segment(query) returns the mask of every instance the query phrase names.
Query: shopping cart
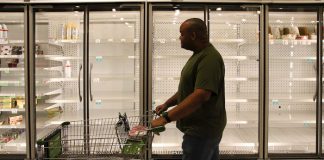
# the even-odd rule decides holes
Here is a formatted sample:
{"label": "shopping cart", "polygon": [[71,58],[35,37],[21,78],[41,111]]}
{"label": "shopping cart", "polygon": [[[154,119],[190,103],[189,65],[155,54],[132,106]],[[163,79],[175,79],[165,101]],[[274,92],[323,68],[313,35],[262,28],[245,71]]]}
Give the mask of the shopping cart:
{"label": "shopping cart", "polygon": [[88,121],[82,121],[64,122],[45,137],[37,141],[37,146],[38,159],[102,159],[115,160],[144,159],[145,156],[146,146],[148,139],[152,132],[157,133],[165,130],[164,126],[154,128],[144,127],[149,117],[147,116],[133,116],[129,117],[125,114],[119,114],[118,118],[93,119]]}

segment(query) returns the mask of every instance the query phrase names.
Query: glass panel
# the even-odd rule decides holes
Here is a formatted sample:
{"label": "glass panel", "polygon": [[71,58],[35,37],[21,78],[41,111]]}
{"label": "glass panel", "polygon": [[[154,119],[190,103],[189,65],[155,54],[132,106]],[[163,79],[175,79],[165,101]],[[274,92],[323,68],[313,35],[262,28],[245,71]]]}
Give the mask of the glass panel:
{"label": "glass panel", "polygon": [[[192,54],[192,52],[181,48],[179,37],[180,35],[179,29],[182,22],[190,18],[197,18],[204,19],[204,13],[202,8],[197,8],[193,6],[175,5],[176,6],[164,7],[153,7],[153,52],[152,67],[153,75],[152,79],[153,81],[152,91],[153,103],[153,110],[159,105],[165,102],[166,100],[177,92],[181,69]],[[176,128],[176,122],[166,125],[166,131],[159,136],[155,136],[152,144],[153,150],[153,154],[181,154],[182,152],[181,146],[183,134]]]}
{"label": "glass panel", "polygon": [[315,153],[316,143],[316,104],[313,98],[316,90],[316,43],[316,27],[317,15],[316,10],[305,8],[283,8],[279,6],[270,8],[269,17],[269,86],[270,93],[269,102],[269,153]]}
{"label": "glass panel", "polygon": [[[83,94],[83,88],[78,88],[83,86],[83,82],[82,77],[83,67],[81,68],[83,60],[83,20],[84,14],[81,10],[80,6],[47,6],[47,8],[39,9],[35,9],[35,27],[36,32],[35,38],[36,42],[34,55],[36,58],[35,62],[36,76],[36,91],[37,103],[36,107],[37,137],[38,140],[47,136],[60,124],[67,121],[83,120],[83,103],[79,96]],[[74,131],[74,136],[80,136],[83,131],[80,127],[79,131]],[[61,144],[60,138],[55,144]],[[72,133],[65,133],[61,135],[69,135]],[[55,149],[52,145],[50,149]]]}
{"label": "glass panel", "polygon": [[0,154],[26,154],[26,146],[25,123],[25,101],[24,58],[24,17],[23,6],[22,9],[5,12],[1,7],[0,14],[0,84]]}
{"label": "glass panel", "polygon": [[90,91],[93,96],[93,99],[90,98],[90,119],[97,118],[118,117],[118,113],[126,113],[128,116],[133,115],[139,115],[140,105],[140,71],[142,67],[141,62],[142,52],[140,38],[141,34],[140,32],[141,28],[140,24],[141,20],[140,7],[134,7],[130,8],[115,6],[111,6],[101,7],[95,6],[90,10],[89,41],[90,68],[91,82],[91,87]]}
{"label": "glass panel", "polygon": [[226,72],[225,77],[226,108],[227,114],[227,123],[220,146],[220,153],[243,154],[254,154],[258,153],[258,131],[259,85],[259,23],[260,13],[259,8],[242,8],[239,6],[215,6],[210,9],[210,41],[221,54],[224,60]]}

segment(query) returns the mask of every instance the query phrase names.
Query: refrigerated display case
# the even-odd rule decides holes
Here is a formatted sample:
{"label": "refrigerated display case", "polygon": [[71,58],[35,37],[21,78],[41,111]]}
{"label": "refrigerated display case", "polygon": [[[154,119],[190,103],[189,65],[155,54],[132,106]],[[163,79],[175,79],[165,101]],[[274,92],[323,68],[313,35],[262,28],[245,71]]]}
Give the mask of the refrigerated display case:
{"label": "refrigerated display case", "polygon": [[[324,7],[281,5],[268,4],[262,1],[257,5],[227,4],[217,5],[212,2],[202,4],[173,2],[161,3],[152,1],[148,3],[148,15],[144,15],[144,8],[142,3],[123,4],[118,2],[112,4],[93,2],[80,5],[62,2],[55,4],[46,1],[40,5],[34,0],[35,4],[26,2],[25,5],[34,8],[29,20],[35,20],[35,31],[28,31],[35,36],[34,44],[35,72],[36,105],[35,110],[37,139],[46,135],[61,122],[100,118],[116,117],[119,113],[133,115],[146,114],[175,93],[179,81],[181,69],[192,53],[180,48],[179,27],[184,20],[195,17],[205,19],[207,23],[211,42],[223,56],[226,69],[226,105],[228,121],[220,147],[220,153],[225,156],[242,157],[255,157],[259,154],[263,158],[268,156],[279,157],[294,155],[316,156],[320,142],[316,138],[321,137],[317,123],[321,123],[316,117],[320,115],[317,95],[319,86],[317,71],[324,64],[318,64],[318,32],[324,28],[318,28],[319,13]],[[17,3],[14,8],[0,7],[0,138],[0,154],[26,154],[25,112],[27,96],[25,92],[26,82],[24,78],[27,70],[33,70],[24,64],[24,28],[24,6]],[[167,125],[167,130],[154,138],[152,148],[153,155],[181,155],[182,133],[176,129],[175,122]],[[269,53],[264,49],[260,40],[267,36],[260,29],[263,12],[268,16],[269,46]],[[269,101],[265,100],[266,104],[259,98],[269,93]],[[260,92],[264,86],[260,83],[268,83],[269,88],[264,88],[266,93]],[[263,55],[270,62],[268,67],[262,60]],[[259,122],[267,119],[269,112],[269,124]],[[269,74],[269,79],[263,79],[262,74]],[[263,144],[267,146],[266,150],[262,150]],[[261,7],[270,9],[264,12]],[[149,39],[144,37],[146,32]],[[145,76],[149,70],[149,77]],[[8,38],[2,38],[7,34]],[[147,62],[145,56],[149,57]],[[264,133],[259,132],[263,129]]]}
{"label": "refrigerated display case", "polygon": [[0,154],[25,154],[26,150],[25,131],[25,112],[26,108],[25,103],[25,82],[24,77],[25,73],[24,64],[24,5],[1,5],[0,8],[0,76]]}
{"label": "refrigerated display case", "polygon": [[[204,13],[207,13],[210,38],[210,42],[213,44],[223,57],[225,64],[226,71],[225,78],[226,108],[228,117],[227,124],[220,146],[220,154],[258,154],[258,134],[259,82],[259,61],[259,26],[260,6],[251,7],[229,6],[208,6],[208,12],[202,7],[198,8],[182,5],[170,5],[169,8],[156,6],[153,5],[153,37],[152,50],[153,54],[152,61],[152,91],[153,109],[158,105],[163,103],[176,92],[179,81],[181,69],[192,53],[181,48],[179,38],[179,28],[181,23],[185,20],[191,18],[200,18],[204,20]],[[166,131],[160,136],[154,137],[152,154],[181,154],[182,134],[175,126],[175,122],[167,125]]]}
{"label": "refrigerated display case", "polygon": [[143,104],[141,98],[141,94],[143,94],[142,84],[143,52],[142,46],[143,30],[142,24],[143,22],[143,14],[141,6],[136,4],[131,5],[123,4],[121,5],[106,5],[102,6],[94,5],[89,7],[89,57],[90,69],[89,73],[90,79],[90,90],[89,115],[90,119],[99,118],[116,117],[119,113],[123,114],[125,113],[129,116],[138,116],[139,114],[143,114]]}
{"label": "refrigerated display case", "polygon": [[[160,6],[153,6],[152,21],[153,28],[152,35],[152,76],[152,109],[154,110],[156,106],[165,102],[170,97],[177,92],[181,69],[189,58],[192,53],[181,48],[179,37],[180,36],[179,31],[180,26],[183,21],[189,18],[199,18],[204,19],[204,9],[200,6],[192,7],[184,5],[174,5]],[[155,136],[152,145],[152,154],[182,154],[181,144],[182,144],[182,134],[176,127],[176,122],[166,125],[166,131],[159,136]]]}
{"label": "refrigerated display case", "polygon": [[[36,90],[36,94],[41,94],[45,96],[37,101],[36,111],[39,110],[36,114],[36,125],[37,140],[42,139],[46,136],[51,134],[56,127],[64,122],[79,121],[84,121],[84,128],[80,131],[80,135],[84,140],[77,145],[85,145],[79,150],[91,152],[92,148],[88,146],[89,142],[98,134],[107,134],[105,130],[98,130],[98,128],[89,125],[90,119],[97,123],[101,123],[100,119],[106,118],[118,118],[119,114],[130,116],[138,116],[144,112],[140,107],[141,103],[142,85],[141,81],[143,61],[142,58],[143,53],[142,42],[143,33],[140,26],[143,21],[143,14],[141,5],[137,4],[133,4],[129,5],[125,4],[88,5],[86,6],[78,5],[37,5],[33,6],[33,11],[35,15],[35,46]],[[98,122],[92,119],[99,119]]]}
{"label": "refrigerated display case", "polygon": [[63,5],[61,6],[49,5],[43,6],[33,6],[32,11],[35,18],[34,23],[35,30],[34,37],[34,53],[31,55],[34,56],[35,62],[34,66],[35,70],[35,94],[43,96],[37,99],[35,108],[36,112],[36,141],[51,133],[57,126],[66,121],[75,121],[84,119],[84,106],[83,81],[84,83],[83,72],[84,67],[83,60],[83,32],[84,14],[82,6],[74,5]]}
{"label": "refrigerated display case", "polygon": [[227,125],[224,131],[222,140],[220,144],[220,154],[258,154],[258,124],[259,102],[259,40],[260,32],[259,28],[260,20],[260,6],[224,6],[213,6],[209,7],[209,25],[210,41],[220,53],[224,59],[225,67],[225,90],[226,98],[225,102],[227,114]]}
{"label": "refrigerated display case", "polygon": [[268,149],[269,153],[316,153],[316,98],[317,94],[316,83],[316,79],[317,31],[317,8],[277,6],[273,6],[269,8],[269,134],[269,140]]}

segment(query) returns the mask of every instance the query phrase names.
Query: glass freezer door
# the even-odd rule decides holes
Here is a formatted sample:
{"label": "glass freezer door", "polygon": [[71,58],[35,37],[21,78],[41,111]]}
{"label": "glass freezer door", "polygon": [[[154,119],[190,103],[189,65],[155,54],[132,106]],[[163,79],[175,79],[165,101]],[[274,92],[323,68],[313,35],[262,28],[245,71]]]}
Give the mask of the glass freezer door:
{"label": "glass freezer door", "polygon": [[224,131],[222,140],[220,144],[220,154],[258,154],[258,125],[259,103],[259,40],[260,30],[259,32],[260,7],[232,6],[211,6],[209,10],[210,41],[220,53],[224,59],[225,67],[225,88],[226,100],[225,100],[227,116],[227,125]]}
{"label": "glass freezer door", "polygon": [[141,91],[140,81],[144,81],[141,77],[142,63],[142,57],[143,53],[141,40],[143,27],[141,23],[143,20],[140,5],[132,4],[134,5],[121,4],[123,5],[105,5],[99,6],[97,5],[89,6],[89,81],[90,85],[89,92],[89,119],[93,119],[114,117],[118,117],[119,113],[123,114],[125,113],[129,116],[139,116],[142,107],[140,97]]}
{"label": "glass freezer door", "polygon": [[[204,9],[202,6],[178,5],[173,5],[157,6],[153,6],[152,25],[153,23],[152,44],[152,107],[152,111],[157,106],[164,103],[166,100],[177,92],[181,71],[186,62],[192,54],[192,52],[181,48],[179,37],[180,37],[180,31],[179,33],[180,26],[186,19],[193,18],[199,18],[204,20]],[[176,122],[171,123],[166,125],[166,130],[159,136],[155,136],[152,145],[152,154],[182,154],[182,149],[181,149],[183,133],[176,128]]]}
{"label": "glass freezer door", "polygon": [[12,154],[26,154],[25,115],[25,83],[24,76],[25,78],[24,51],[24,6],[17,7],[19,6],[12,7],[9,5],[0,6],[0,154],[5,154],[5,156]]}
{"label": "glass freezer door", "polygon": [[310,8],[271,6],[269,9],[269,82],[269,125],[268,150],[269,154],[274,153],[280,154],[295,153],[316,153],[316,104],[315,100],[316,96],[316,76],[317,30],[317,8]]}
{"label": "glass freezer door", "polygon": [[84,15],[82,6],[74,5],[43,5],[41,6],[34,6],[35,22],[35,55],[36,99],[36,114],[37,140],[46,136],[55,128],[62,123],[66,121],[70,121],[83,120],[83,112],[84,108],[83,103],[83,73],[83,21]]}

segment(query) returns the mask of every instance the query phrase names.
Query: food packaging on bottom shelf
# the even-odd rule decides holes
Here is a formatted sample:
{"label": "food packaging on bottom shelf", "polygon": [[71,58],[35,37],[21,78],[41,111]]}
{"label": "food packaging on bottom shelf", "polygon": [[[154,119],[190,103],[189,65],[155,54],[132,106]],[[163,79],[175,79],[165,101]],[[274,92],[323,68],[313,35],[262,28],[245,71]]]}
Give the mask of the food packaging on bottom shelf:
{"label": "food packaging on bottom shelf", "polygon": [[12,140],[14,140],[18,138],[20,134],[24,132],[24,129],[12,129],[5,131],[6,132],[0,134],[0,143],[7,143]]}

